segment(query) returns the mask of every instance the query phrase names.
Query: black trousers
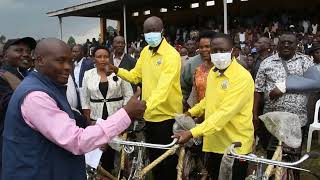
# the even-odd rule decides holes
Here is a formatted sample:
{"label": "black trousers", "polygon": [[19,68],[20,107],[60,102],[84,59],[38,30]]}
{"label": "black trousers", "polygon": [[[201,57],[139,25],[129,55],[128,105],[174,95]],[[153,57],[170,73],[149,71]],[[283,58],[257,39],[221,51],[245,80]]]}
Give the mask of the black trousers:
{"label": "black trousers", "polygon": [[[223,154],[211,153],[206,153],[206,166],[210,180],[218,180],[221,161],[223,156]],[[246,161],[241,161],[237,159],[235,159],[234,162],[232,169],[232,180],[244,180],[246,177],[248,165],[248,162]]]}
{"label": "black trousers", "polygon": [[109,146],[108,146],[106,150],[103,152],[100,162],[101,162],[101,166],[107,171],[110,173],[112,173],[112,171],[115,167],[114,166],[115,157],[116,151]]}
{"label": "black trousers", "polygon": [[[146,140],[148,143],[161,144],[167,144],[171,143],[173,139],[171,138],[172,134],[173,136],[172,127],[175,121],[172,119],[168,120],[166,120],[162,122],[146,122],[145,130]],[[154,178],[154,180],[175,180],[177,177],[177,172],[176,168],[178,159],[177,155],[171,155],[163,161],[152,170]],[[151,162],[163,154],[166,150],[154,149],[149,148],[151,149],[148,149],[149,153],[149,158]]]}

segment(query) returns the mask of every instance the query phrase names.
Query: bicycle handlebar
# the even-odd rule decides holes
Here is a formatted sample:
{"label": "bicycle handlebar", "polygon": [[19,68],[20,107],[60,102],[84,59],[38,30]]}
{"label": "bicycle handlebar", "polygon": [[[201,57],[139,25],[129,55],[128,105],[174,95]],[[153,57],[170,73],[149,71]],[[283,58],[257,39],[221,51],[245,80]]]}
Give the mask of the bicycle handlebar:
{"label": "bicycle handlebar", "polygon": [[112,140],[112,143],[121,144],[119,145],[133,146],[144,147],[158,149],[169,149],[175,145],[178,140],[177,138],[174,138],[172,142],[169,144],[164,145],[162,144],[156,144],[140,142],[128,141],[121,140],[115,139],[117,140]]}
{"label": "bicycle handlebar", "polygon": [[252,156],[248,155],[244,155],[238,154],[235,152],[235,148],[237,147],[241,147],[241,143],[235,142],[237,143],[233,143],[228,149],[230,154],[228,156],[233,158],[245,160],[253,162],[260,163],[282,167],[299,170],[308,172],[312,172],[310,170],[302,169],[303,168],[293,167],[300,164],[307,159],[310,158],[318,156],[318,153],[313,153],[305,154],[302,158],[297,161],[293,162],[284,162],[266,159]]}

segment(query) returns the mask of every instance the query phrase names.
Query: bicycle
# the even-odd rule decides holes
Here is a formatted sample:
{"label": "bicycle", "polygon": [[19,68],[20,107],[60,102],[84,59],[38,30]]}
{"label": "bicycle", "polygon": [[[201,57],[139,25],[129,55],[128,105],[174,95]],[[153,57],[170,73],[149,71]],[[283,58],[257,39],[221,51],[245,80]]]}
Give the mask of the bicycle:
{"label": "bicycle", "polygon": [[[281,141],[274,154],[273,158],[271,160],[263,158],[264,157],[259,157],[253,154],[245,155],[237,154],[235,150],[235,148],[241,147],[241,143],[239,142],[235,142],[227,148],[226,152],[228,157],[243,160],[249,161],[254,163],[257,164],[256,172],[255,170],[252,175],[248,176],[247,179],[252,180],[267,180],[273,174],[275,174],[275,180],[285,178],[285,179],[289,179],[293,176],[283,176],[286,175],[282,172],[286,169],[292,169],[302,171],[309,173],[315,177],[315,178],[320,179],[320,177],[318,176],[314,173],[309,170],[298,167],[297,166],[309,158],[313,158],[318,157],[320,156],[320,153],[316,153],[314,152],[308,153],[303,156],[298,160],[294,162],[282,162],[281,159]],[[263,174],[263,167],[264,163],[265,164],[269,165],[268,166]],[[275,171],[273,172],[274,167]]]}
{"label": "bicycle", "polygon": [[[128,180],[135,179],[143,179],[143,177],[157,165],[164,160],[164,159],[177,152],[177,151],[180,147],[179,158],[179,161],[177,166],[178,172],[178,178],[176,179],[181,179],[182,173],[182,164],[184,156],[185,150],[184,152],[184,147],[181,147],[175,143],[177,143],[178,139],[173,139],[173,141],[169,144],[164,145],[160,144],[154,144],[142,142],[138,142],[121,140],[113,140],[113,143],[116,143],[124,146],[124,151],[129,154],[133,152],[135,147],[138,147],[138,153],[137,157],[134,157],[133,163],[131,169],[130,176],[129,174]],[[142,158],[143,148],[151,148],[162,149],[166,149],[167,151],[155,160],[148,165],[144,167],[143,168],[144,163]]]}

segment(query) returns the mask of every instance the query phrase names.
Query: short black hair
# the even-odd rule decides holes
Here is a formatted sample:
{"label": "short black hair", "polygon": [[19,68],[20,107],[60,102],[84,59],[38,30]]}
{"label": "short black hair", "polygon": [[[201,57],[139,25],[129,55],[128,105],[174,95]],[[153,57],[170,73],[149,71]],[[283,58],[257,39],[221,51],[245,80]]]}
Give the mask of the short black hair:
{"label": "short black hair", "polygon": [[103,49],[107,51],[110,56],[110,52],[108,48],[104,46],[98,45],[100,46],[95,47],[92,52],[92,56],[94,57],[96,52],[97,51],[101,49]]}
{"label": "short black hair", "polygon": [[199,41],[204,38],[208,39],[212,39],[215,35],[215,32],[210,30],[204,30],[200,32],[198,41]]}
{"label": "short black hair", "polygon": [[234,46],[232,45],[234,44],[232,39],[230,35],[222,33],[216,33],[212,39],[222,38],[227,40],[230,44],[230,45]]}
{"label": "short black hair", "polygon": [[296,43],[298,43],[298,39],[295,33],[290,31],[286,31],[281,34],[279,39],[281,39],[281,36],[286,35],[294,36],[296,41]]}

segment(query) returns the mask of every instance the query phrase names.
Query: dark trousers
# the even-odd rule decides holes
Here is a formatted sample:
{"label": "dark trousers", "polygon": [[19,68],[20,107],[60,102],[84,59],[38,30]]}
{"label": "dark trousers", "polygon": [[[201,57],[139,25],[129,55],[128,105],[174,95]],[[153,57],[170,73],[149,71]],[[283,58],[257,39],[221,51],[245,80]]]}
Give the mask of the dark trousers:
{"label": "dark trousers", "polygon": [[[209,176],[210,180],[218,180],[221,161],[223,156],[223,154],[211,153],[206,153],[206,166]],[[241,161],[237,159],[234,159],[234,163],[232,169],[232,180],[244,180],[246,177],[247,170],[248,166],[248,162],[246,161]]]}
{"label": "dark trousers", "polygon": [[[167,144],[171,143],[173,139],[171,138],[172,134],[173,136],[172,127],[175,121],[172,119],[168,120],[166,120],[162,122],[146,122],[145,133],[146,137],[146,141],[149,143],[160,144]],[[177,171],[176,169],[178,158],[176,155],[172,155],[168,157],[158,165],[152,170],[154,178],[154,180],[175,180],[177,177]],[[149,153],[149,158],[151,162],[163,154],[166,150],[154,149],[149,148],[151,149],[148,149]]]}
{"label": "dark trousers", "polygon": [[100,162],[101,160],[101,165],[104,169],[110,173],[112,173],[112,171],[114,168],[115,155],[116,151],[109,146],[108,146],[104,152],[103,152]]}

